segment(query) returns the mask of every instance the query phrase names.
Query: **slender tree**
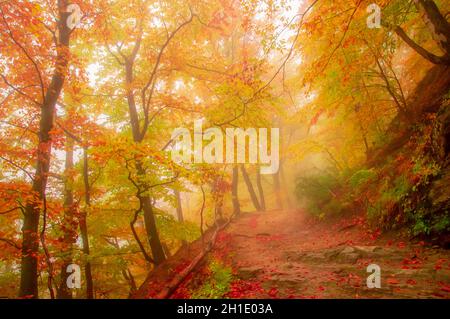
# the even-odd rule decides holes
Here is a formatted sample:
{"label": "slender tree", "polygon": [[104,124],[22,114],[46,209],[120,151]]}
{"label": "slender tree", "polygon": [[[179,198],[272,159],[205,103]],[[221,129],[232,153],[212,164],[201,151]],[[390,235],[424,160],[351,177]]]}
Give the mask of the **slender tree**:
{"label": "slender tree", "polygon": [[266,207],[264,193],[261,179],[261,175],[259,167],[257,167],[256,172],[256,183],[259,195],[259,201],[261,206],[261,210],[264,211],[266,210]]}
{"label": "slender tree", "polygon": [[250,178],[243,164],[241,164],[240,169],[241,167],[241,172],[245,183],[247,187],[251,199],[254,206],[257,211],[259,211],[261,210],[261,206],[259,202],[253,186],[251,182]]}
{"label": "slender tree", "polygon": [[67,284],[67,279],[69,275],[66,268],[72,263],[73,257],[73,246],[76,236],[76,230],[75,219],[76,207],[74,202],[73,185],[74,181],[73,177],[74,159],[73,160],[74,152],[74,144],[72,138],[66,137],[66,152],[64,182],[65,180],[64,203],[64,214],[62,227],[64,233],[63,238],[62,263],[60,273],[60,282],[57,294],[58,299],[72,299],[72,293]]}
{"label": "slender tree", "polygon": [[241,213],[240,206],[238,195],[238,183],[239,173],[239,169],[237,165],[234,165],[232,171],[232,198],[233,210],[233,214],[237,216]]}
{"label": "slender tree", "polygon": [[66,75],[69,59],[69,42],[71,31],[67,23],[67,19],[69,14],[66,9],[69,1],[63,0],[59,0],[57,4],[58,15],[56,44],[57,48],[57,53],[53,76],[42,101],[41,105],[40,122],[38,135],[39,141],[37,148],[37,155],[36,166],[32,186],[32,190],[37,196],[36,201],[29,201],[26,205],[23,221],[22,234],[22,247],[21,276],[19,296],[21,297],[38,298],[38,279],[37,258],[39,246],[38,234],[39,222],[42,205],[45,205],[45,194],[51,158],[51,154],[52,138],[50,133],[53,128],[55,109],[57,101],[62,89]]}

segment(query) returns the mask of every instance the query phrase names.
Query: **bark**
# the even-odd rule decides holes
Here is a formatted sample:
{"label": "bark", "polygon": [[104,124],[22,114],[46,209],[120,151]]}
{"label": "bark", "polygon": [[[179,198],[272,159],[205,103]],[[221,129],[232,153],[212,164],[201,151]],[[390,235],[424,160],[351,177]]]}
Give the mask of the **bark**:
{"label": "bark", "polygon": [[263,211],[267,210],[266,209],[265,199],[263,189],[261,180],[261,176],[259,168],[259,166],[256,171],[256,182],[258,190],[260,202],[262,212]]}
{"label": "bark", "polygon": [[279,175],[281,179],[281,183],[283,186],[283,188],[285,191],[286,196],[285,197],[289,208],[293,208],[294,206],[291,199],[290,192],[286,190],[288,190],[288,185],[286,177],[284,168],[283,161],[280,161],[279,171]]}
{"label": "bark", "polygon": [[73,181],[72,172],[74,164],[73,159],[74,152],[73,147],[73,141],[67,137],[66,146],[65,175],[64,207],[63,231],[64,233],[62,255],[62,262],[59,288],[57,294],[57,299],[72,299],[72,292],[67,286],[67,279],[69,275],[66,270],[69,265],[72,264],[73,256],[73,246],[75,239],[76,228],[74,225],[74,219],[75,211],[73,189]]}
{"label": "bark", "polygon": [[259,202],[248,174],[244,166],[245,165],[241,165],[241,172],[243,176],[245,182],[249,193],[253,204],[256,210],[259,211],[261,210],[261,206]]}
{"label": "bark", "polygon": [[[139,34],[130,55],[126,55],[119,50],[120,56],[124,59],[121,59],[108,48],[111,54],[115,57],[119,64],[125,67],[125,87],[133,139],[135,143],[141,143],[144,139],[148,128],[151,122],[158,113],[157,111],[152,117],[149,117],[149,111],[156,82],[158,70],[162,59],[163,54],[170,42],[180,30],[193,21],[194,16],[191,12],[190,18],[182,23],[168,36],[163,44],[160,48],[154,65],[147,82],[141,91],[141,105],[143,116],[143,122],[141,127],[136,104],[135,94],[132,89],[134,77],[134,63],[141,46],[142,37],[144,32],[143,27],[144,16],[143,15],[138,23]],[[155,218],[153,211],[151,199],[147,193],[148,187],[145,182],[139,182],[137,186],[137,197],[140,203],[140,208],[144,213],[144,222],[153,257],[154,264],[159,264],[166,259],[157,230]],[[139,180],[145,177],[146,172],[140,161],[136,159],[135,164]],[[146,255],[136,233],[133,225],[137,218],[136,213],[131,225],[132,231],[144,255]]]}
{"label": "bark", "polygon": [[181,198],[180,193],[177,189],[174,189],[174,193],[176,202],[176,207],[177,217],[179,222],[183,222],[184,221],[184,217],[183,214]]}
{"label": "bark", "polygon": [[21,273],[19,297],[38,298],[38,277],[37,260],[39,245],[38,233],[40,213],[41,209],[40,204],[44,199],[50,163],[51,146],[52,142],[50,132],[53,127],[55,108],[56,103],[62,89],[65,77],[69,59],[69,48],[70,30],[66,23],[68,13],[65,12],[67,4],[67,0],[58,0],[58,11],[59,15],[58,24],[58,45],[56,61],[53,75],[49,86],[44,97],[41,109],[39,132],[39,141],[37,149],[37,157],[36,168],[32,185],[32,192],[36,194],[36,200],[28,202],[25,208],[22,231],[22,244]]}
{"label": "bark", "polygon": [[450,55],[450,24],[440,12],[435,2],[431,0],[414,0],[415,4],[419,12],[422,16],[423,21],[428,28],[434,41],[438,44],[441,49],[445,54],[448,58]]}
{"label": "bark", "polygon": [[90,250],[88,234],[87,223],[87,214],[91,204],[90,201],[90,195],[89,172],[88,159],[87,148],[84,148],[83,155],[83,176],[85,192],[85,210],[81,214],[79,224],[80,222],[80,231],[82,239],[83,247],[83,252],[85,260],[85,267],[86,289],[86,299],[94,299],[94,291],[93,284],[92,271],[91,264],[89,260]]}
{"label": "bark", "polygon": [[204,245],[204,211],[206,199],[204,189],[202,184],[200,187],[201,188],[202,196],[202,204],[200,212],[200,225],[201,237],[203,245]]}
{"label": "bark", "polygon": [[[183,214],[181,198],[179,190],[175,189],[174,188],[174,193],[175,197],[176,205],[177,218],[180,223],[184,222],[184,218]],[[184,240],[183,239],[181,243],[183,247],[187,245],[187,242]]]}
{"label": "bark", "polygon": [[283,204],[281,194],[281,187],[280,182],[279,171],[271,176],[273,176],[274,194],[275,192],[275,194],[277,209],[283,209]]}
{"label": "bark", "polygon": [[[144,223],[153,258],[152,259],[156,266],[165,260],[165,256],[157,230],[156,222],[150,197],[147,193],[147,185],[140,182],[138,186],[138,192],[143,194],[137,197],[142,208],[144,216]],[[135,143],[141,143],[145,133],[140,131],[140,127],[134,95],[131,89],[127,89],[127,98],[129,109],[130,121],[133,137]],[[131,87],[133,80],[133,64],[135,56],[128,59],[125,65],[126,76],[125,83],[127,88]],[[146,173],[142,163],[138,160],[135,161],[138,177],[141,179],[145,178]]]}
{"label": "bark", "polygon": [[238,174],[239,176],[238,166],[234,164],[233,168],[232,187],[232,195],[233,211],[233,215],[239,215],[241,211],[240,209],[240,205],[238,195]]}
{"label": "bark", "polygon": [[354,108],[355,112],[357,118],[361,133],[363,141],[365,146],[365,150],[366,158],[367,159],[369,155],[369,146],[367,138],[367,134],[366,130],[363,125],[362,119],[359,112],[360,106],[360,104],[356,104]]}
{"label": "bark", "polygon": [[394,28],[395,33],[418,54],[429,61],[434,64],[443,64],[450,65],[450,24],[440,12],[434,1],[430,0],[414,0],[415,5],[419,12],[433,39],[444,53],[444,56],[438,56],[430,52],[416,43],[413,39],[410,38],[402,28],[398,26]]}
{"label": "bark", "polygon": [[217,176],[212,184],[212,192],[214,200],[215,206],[215,212],[214,216],[216,221],[218,220],[222,220],[223,218],[223,195],[224,197],[223,191],[221,187],[223,181],[221,176]]}
{"label": "bark", "polygon": [[144,215],[144,223],[148,239],[152,253],[153,260],[155,265],[157,265],[161,263],[165,260],[165,256],[163,248],[157,230],[156,222],[150,197],[147,195],[139,198],[143,201],[142,202]]}

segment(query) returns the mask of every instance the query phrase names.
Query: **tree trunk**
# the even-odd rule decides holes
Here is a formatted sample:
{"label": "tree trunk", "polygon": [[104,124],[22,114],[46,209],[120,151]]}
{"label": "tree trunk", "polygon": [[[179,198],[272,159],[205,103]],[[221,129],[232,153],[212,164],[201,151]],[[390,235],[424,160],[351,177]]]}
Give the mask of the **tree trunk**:
{"label": "tree trunk", "polygon": [[232,198],[233,210],[233,214],[237,216],[238,215],[240,214],[240,205],[238,195],[238,177],[239,173],[238,166],[234,164],[233,168],[232,183]]}
{"label": "tree trunk", "polygon": [[184,220],[182,206],[181,198],[180,193],[177,189],[174,189],[174,193],[176,202],[176,207],[177,217],[179,222],[183,222]]}
{"label": "tree trunk", "polygon": [[273,176],[273,181],[275,197],[276,199],[277,209],[283,209],[283,204],[281,194],[281,187],[280,182],[279,171],[271,176]]}
{"label": "tree trunk", "polygon": [[283,186],[282,189],[284,189],[285,193],[285,197],[287,202],[288,208],[292,208],[294,207],[290,194],[291,193],[287,190],[289,189],[287,181],[285,174],[283,163],[283,161],[280,161],[279,170],[279,175]]}
{"label": "tree trunk", "polygon": [[155,265],[159,265],[161,263],[165,260],[165,256],[164,252],[157,230],[156,222],[149,194],[144,196],[140,197],[144,214],[144,223],[147,235],[148,240],[152,251],[152,255]]}
{"label": "tree trunk", "polygon": [[[180,223],[184,222],[184,218],[183,214],[181,198],[180,193],[178,189],[174,189],[174,193],[175,197],[176,205],[177,218]],[[187,245],[187,242],[184,240],[182,240],[181,243],[183,247]]]}
{"label": "tree trunk", "polygon": [[27,202],[25,210],[22,231],[22,246],[21,269],[21,276],[19,293],[19,297],[38,298],[38,280],[37,261],[39,245],[38,233],[41,204],[44,198],[50,164],[51,144],[52,143],[50,133],[53,127],[55,108],[56,103],[62,89],[67,69],[69,57],[69,46],[70,30],[66,23],[68,15],[66,11],[67,0],[60,0],[58,3],[59,20],[58,25],[58,34],[59,38],[57,54],[53,77],[47,90],[42,104],[41,111],[39,133],[39,143],[37,149],[37,157],[36,168],[32,185],[32,191],[36,196],[36,200]]}
{"label": "tree trunk", "polygon": [[[144,215],[144,222],[148,240],[152,251],[153,259],[156,266],[166,259],[157,230],[155,218],[150,197],[147,193],[147,184],[139,182],[138,188],[138,192],[142,192],[144,195],[137,196],[142,208]],[[141,143],[145,135],[145,131],[141,132],[134,94],[131,89],[133,82],[133,66],[135,55],[126,60],[125,67],[126,76],[125,79],[125,84],[127,88],[127,99],[131,126],[132,130],[133,139],[135,143]],[[135,163],[137,171],[138,179],[145,179],[146,171],[139,160],[135,160]]]}
{"label": "tree trunk", "polygon": [[430,52],[416,43],[414,40],[410,38],[400,26],[396,26],[394,30],[397,35],[417,53],[429,61],[434,64],[443,64],[450,65],[450,24],[440,12],[434,1],[430,0],[414,0],[415,5],[419,12],[425,24],[428,28],[433,39],[444,53],[444,56],[438,56]]}
{"label": "tree trunk", "polygon": [[216,222],[222,220],[223,218],[223,195],[224,197],[222,186],[223,181],[221,176],[217,176],[211,186],[212,192],[213,197],[215,206],[214,211],[214,217]]}
{"label": "tree trunk", "polygon": [[242,174],[247,187],[253,204],[256,210],[259,211],[261,210],[261,207],[257,197],[250,179],[246,170],[243,164],[239,167],[241,167],[241,172]]}
{"label": "tree trunk", "polygon": [[441,49],[445,54],[448,58],[450,55],[450,24],[440,12],[437,6],[434,1],[430,0],[414,0],[416,7],[421,15],[423,20],[425,24],[428,28],[434,41],[438,44]]}
{"label": "tree trunk", "polygon": [[92,273],[91,264],[89,260],[90,250],[88,235],[87,222],[87,214],[90,207],[90,194],[89,175],[88,158],[87,149],[85,146],[83,153],[83,174],[85,193],[85,210],[81,214],[79,224],[80,222],[80,231],[82,239],[83,247],[83,252],[85,260],[85,266],[86,288],[86,299],[94,299],[94,293]]}
{"label": "tree trunk", "polygon": [[266,206],[265,201],[263,189],[261,181],[261,176],[259,166],[256,171],[256,182],[258,190],[260,202],[262,212],[266,210]]}
{"label": "tree trunk", "polygon": [[73,159],[74,150],[73,149],[73,141],[67,136],[66,147],[65,174],[65,184],[64,209],[63,230],[64,234],[62,254],[62,262],[60,280],[60,285],[57,294],[57,299],[72,299],[72,293],[67,285],[67,281],[69,274],[66,270],[69,265],[72,264],[73,254],[73,244],[75,241],[76,228],[74,224],[74,213],[75,208],[74,204],[73,187],[73,182],[72,172],[74,164]]}

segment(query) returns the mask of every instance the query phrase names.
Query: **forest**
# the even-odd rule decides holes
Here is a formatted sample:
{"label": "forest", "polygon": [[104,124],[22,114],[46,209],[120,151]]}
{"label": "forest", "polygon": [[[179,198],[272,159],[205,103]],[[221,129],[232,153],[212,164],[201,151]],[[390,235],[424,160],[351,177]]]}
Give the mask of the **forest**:
{"label": "forest", "polygon": [[269,298],[292,299],[327,298],[450,298],[450,1],[439,0],[0,0],[0,298],[19,299],[176,299]]}

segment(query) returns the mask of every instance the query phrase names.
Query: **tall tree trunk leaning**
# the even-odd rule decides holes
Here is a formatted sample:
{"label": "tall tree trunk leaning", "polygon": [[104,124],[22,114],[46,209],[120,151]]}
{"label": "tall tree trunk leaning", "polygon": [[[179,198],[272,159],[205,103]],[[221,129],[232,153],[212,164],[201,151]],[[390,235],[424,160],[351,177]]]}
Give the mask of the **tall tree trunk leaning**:
{"label": "tall tree trunk leaning", "polygon": [[241,172],[243,177],[249,193],[253,204],[256,210],[259,211],[261,210],[261,206],[259,202],[248,174],[243,164],[241,164],[240,169],[241,167]]}
{"label": "tall tree trunk leaning", "polygon": [[240,206],[238,195],[238,177],[239,173],[238,166],[234,164],[233,168],[232,173],[233,171],[232,178],[232,198],[233,210],[233,214],[237,216],[241,213]]}
{"label": "tall tree trunk leaning", "polygon": [[67,281],[69,274],[67,271],[67,267],[72,264],[73,256],[73,245],[75,241],[76,228],[74,216],[75,214],[75,210],[73,190],[73,175],[72,177],[74,162],[73,163],[74,148],[74,144],[71,138],[67,137],[66,140],[66,152],[64,182],[65,180],[64,203],[64,210],[63,229],[64,235],[62,253],[62,261],[59,288],[57,292],[57,299],[72,299],[72,293],[67,285]]}
{"label": "tall tree trunk leaning", "polygon": [[435,55],[419,45],[412,39],[407,34],[400,26],[394,27],[394,30],[397,35],[417,53],[429,61],[434,64],[443,64],[450,65],[450,24],[440,12],[435,2],[431,0],[414,0],[414,3],[430,33],[433,39],[444,53],[444,55],[440,56]]}
{"label": "tall tree trunk leaning", "polygon": [[91,205],[90,200],[89,168],[88,163],[88,158],[87,147],[84,147],[83,152],[83,177],[85,193],[85,209],[81,212],[79,221],[81,237],[82,237],[84,260],[85,258],[85,267],[86,289],[86,299],[94,299],[94,293],[92,273],[92,269],[91,264],[89,259],[90,251],[87,224],[87,215]]}
{"label": "tall tree trunk leaning", "polygon": [[49,86],[42,102],[40,120],[39,133],[39,142],[37,148],[37,158],[35,172],[32,185],[32,191],[36,196],[36,200],[27,202],[24,214],[22,231],[21,276],[20,282],[19,297],[38,298],[38,276],[37,261],[39,246],[38,230],[41,207],[45,194],[50,163],[51,147],[52,143],[50,132],[53,127],[55,108],[58,98],[62,89],[67,70],[70,52],[69,48],[70,30],[66,22],[69,13],[66,12],[66,7],[68,3],[66,0],[58,0],[58,15],[59,17],[57,26],[58,30],[57,56],[53,75]]}
{"label": "tall tree trunk leaning", "polygon": [[263,211],[267,210],[266,209],[265,199],[262,184],[261,179],[261,175],[259,167],[257,167],[256,172],[256,182],[258,190],[260,202],[262,212]]}

